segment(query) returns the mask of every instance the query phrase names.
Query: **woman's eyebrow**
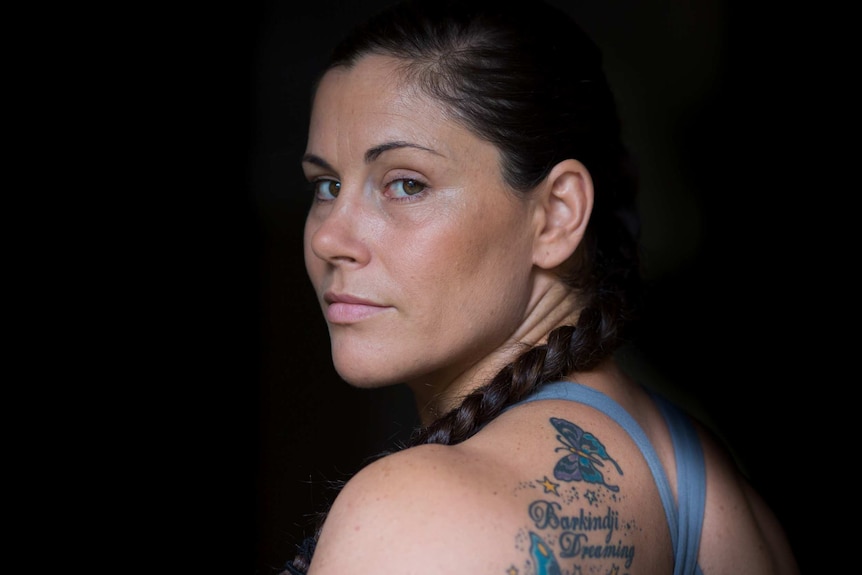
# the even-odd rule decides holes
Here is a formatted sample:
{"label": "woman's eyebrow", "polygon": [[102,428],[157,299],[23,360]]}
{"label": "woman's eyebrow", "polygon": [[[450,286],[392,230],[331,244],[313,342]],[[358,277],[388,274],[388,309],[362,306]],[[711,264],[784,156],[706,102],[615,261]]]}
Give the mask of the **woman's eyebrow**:
{"label": "woman's eyebrow", "polygon": [[[412,148],[428,152],[441,157],[446,157],[435,150],[419,145],[404,141],[387,142],[373,147],[365,151],[364,160],[367,165],[376,160],[380,155],[389,150],[401,148]],[[334,171],[331,165],[324,159],[314,154],[306,153],[302,159],[302,163],[309,163],[330,171]]]}
{"label": "woman's eyebrow", "polygon": [[305,153],[302,159],[302,163],[307,163],[315,165],[329,171],[334,171],[331,165],[326,161],[318,156],[310,153]]}
{"label": "woman's eyebrow", "polygon": [[434,150],[420,145],[404,141],[391,141],[375,146],[367,150],[365,154],[365,163],[367,164],[372,162],[378,158],[383,153],[391,149],[404,148],[413,148],[432,153],[438,156],[446,157]]}

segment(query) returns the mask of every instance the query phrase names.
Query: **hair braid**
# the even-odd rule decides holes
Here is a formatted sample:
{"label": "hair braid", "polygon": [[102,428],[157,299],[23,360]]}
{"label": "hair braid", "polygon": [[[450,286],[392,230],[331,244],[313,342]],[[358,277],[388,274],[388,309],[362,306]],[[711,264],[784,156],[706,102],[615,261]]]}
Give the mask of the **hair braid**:
{"label": "hair braid", "polygon": [[426,427],[419,429],[408,446],[430,443],[453,445],[468,439],[508,407],[518,402],[538,389],[542,384],[562,379],[574,371],[585,371],[593,368],[610,354],[617,346],[616,336],[618,332],[614,314],[605,313],[598,307],[587,307],[582,310],[576,326],[565,325],[552,330],[549,334],[547,343],[530,348],[505,367],[488,383],[465,396],[461,404]]}
{"label": "hair braid", "polygon": [[[468,439],[507,408],[525,398],[544,384],[564,378],[573,371],[587,370],[595,366],[617,347],[616,336],[618,332],[613,313],[608,310],[603,314],[599,307],[587,307],[582,310],[576,326],[566,325],[556,328],[549,333],[547,343],[530,348],[500,370],[490,382],[468,394],[459,405],[426,427],[420,428],[403,448],[424,444],[454,445]],[[280,575],[304,575],[307,571],[325,514],[320,514],[314,537],[309,537],[298,549],[297,555]],[[393,452],[387,450],[372,459],[378,459]]]}
{"label": "hair braid", "polygon": [[[637,245],[638,221],[635,202],[636,176],[620,137],[620,126],[609,85],[602,72],[600,52],[569,18],[557,9],[542,3],[527,3],[507,9],[495,2],[455,0],[406,2],[360,28],[335,49],[329,66],[350,66],[365,54],[385,54],[401,58],[412,83],[447,107],[455,120],[500,149],[504,179],[516,192],[527,196],[557,162],[571,157],[583,161],[593,176],[597,193],[586,235],[562,280],[577,292],[582,305],[576,324],[560,326],[548,333],[547,343],[526,349],[485,384],[465,396],[459,405],[413,435],[407,445],[396,446],[396,450],[427,443],[453,445],[470,438],[501,413],[548,383],[595,368],[620,346],[641,296]],[[316,528],[281,574],[306,574],[325,515],[325,511],[317,516]],[[375,455],[369,462],[393,452],[389,451]]]}

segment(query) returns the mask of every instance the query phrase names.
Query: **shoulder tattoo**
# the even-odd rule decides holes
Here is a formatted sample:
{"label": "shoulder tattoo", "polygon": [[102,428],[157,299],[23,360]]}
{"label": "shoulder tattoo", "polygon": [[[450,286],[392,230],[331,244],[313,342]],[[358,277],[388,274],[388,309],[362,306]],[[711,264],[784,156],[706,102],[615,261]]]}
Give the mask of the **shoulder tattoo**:
{"label": "shoulder tattoo", "polygon": [[529,524],[516,535],[516,547],[524,552],[523,563],[509,567],[503,575],[625,575],[631,567],[636,553],[631,534],[638,529],[634,521],[620,519],[618,507],[624,497],[614,477],[623,476],[623,471],[598,438],[570,421],[550,417],[550,424],[556,432],[555,452],[565,452],[551,470],[551,477],[545,474],[535,480],[521,483],[516,489],[538,490],[538,497],[531,498],[527,510]]}

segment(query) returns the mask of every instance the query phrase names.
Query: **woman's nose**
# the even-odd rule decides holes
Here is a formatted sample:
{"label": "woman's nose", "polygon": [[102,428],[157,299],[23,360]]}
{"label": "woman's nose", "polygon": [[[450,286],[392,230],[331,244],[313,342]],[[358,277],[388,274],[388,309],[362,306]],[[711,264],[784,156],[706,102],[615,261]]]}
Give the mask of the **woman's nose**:
{"label": "woman's nose", "polygon": [[332,264],[344,264],[348,263],[363,264],[368,261],[369,251],[367,243],[362,236],[361,230],[363,223],[363,209],[360,194],[351,193],[343,189],[340,195],[333,200],[331,205],[324,213],[310,214],[307,223],[310,235],[310,246],[315,256]]}

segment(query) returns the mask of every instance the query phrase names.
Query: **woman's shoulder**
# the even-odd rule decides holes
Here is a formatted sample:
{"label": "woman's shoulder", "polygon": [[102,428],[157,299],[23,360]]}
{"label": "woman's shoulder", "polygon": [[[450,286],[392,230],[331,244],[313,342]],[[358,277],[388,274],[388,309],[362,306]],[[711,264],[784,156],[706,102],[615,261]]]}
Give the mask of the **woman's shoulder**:
{"label": "woman's shoulder", "polygon": [[[347,482],[336,498],[327,516],[315,554],[310,574],[349,573],[501,573],[498,565],[488,566],[487,556],[501,558],[499,541],[512,538],[504,526],[511,523],[510,506],[505,503],[506,495],[496,483],[495,471],[484,466],[488,463],[470,458],[469,451],[456,446],[422,445],[391,454],[368,465]],[[511,562],[517,558],[512,552]]]}
{"label": "woman's shoulder", "polygon": [[665,572],[671,565],[670,540],[660,499],[643,458],[629,437],[600,412],[573,402],[546,401],[522,406],[500,416],[472,438],[456,446],[425,445],[407,449],[375,461],[351,479],[337,497],[324,526],[311,574],[358,572],[428,573],[457,572],[506,574],[553,573],[554,567],[573,571],[577,566],[603,572]]}
{"label": "woman's shoulder", "polygon": [[699,561],[705,573],[745,573],[795,575],[799,573],[793,553],[781,524],[760,494],[754,489],[724,444],[705,426],[698,424],[699,433],[704,451],[708,486],[705,504]]}

